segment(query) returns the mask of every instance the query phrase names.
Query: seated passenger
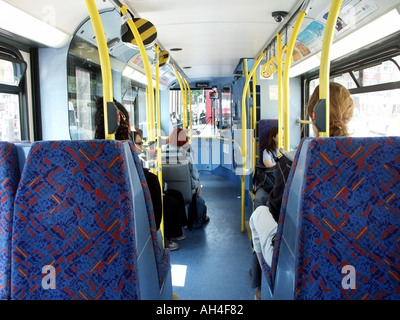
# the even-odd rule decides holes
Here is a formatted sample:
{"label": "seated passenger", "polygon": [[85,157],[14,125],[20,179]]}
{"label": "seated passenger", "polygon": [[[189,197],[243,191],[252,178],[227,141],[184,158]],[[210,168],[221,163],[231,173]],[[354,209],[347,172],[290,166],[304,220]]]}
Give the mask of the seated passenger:
{"label": "seated passenger", "polygon": [[[186,222],[181,219],[176,218],[177,214],[182,218],[182,212],[185,208],[184,203],[182,208],[182,203],[176,202],[177,207],[171,210],[172,214],[164,217],[164,224],[171,227],[174,231],[172,234],[168,234],[168,230],[164,230],[166,241],[166,246],[171,250],[175,250],[179,248],[179,245],[171,239],[172,237],[180,239],[184,239],[183,229],[181,224]],[[159,229],[162,218],[162,193],[158,177],[147,169],[143,168],[144,173],[152,201],[157,230]],[[115,136],[116,140],[129,140],[131,137],[131,130],[129,114],[125,107],[120,102],[115,102],[116,105],[121,115],[120,124],[116,131]],[[104,122],[103,98],[101,97],[96,100],[95,127],[95,139],[105,139]],[[135,150],[140,156],[143,144],[141,130],[135,127],[133,144],[134,143]],[[175,231],[176,229],[174,223],[178,223],[179,220],[178,232]],[[185,211],[184,217],[186,220],[186,215]]]}
{"label": "seated passenger", "polygon": [[[160,218],[157,224],[157,231],[159,228],[162,212],[162,207],[164,210],[164,235],[166,239],[166,246],[171,250],[175,250],[179,248],[179,245],[173,240],[181,240],[185,239],[183,228],[187,223],[186,213],[184,200],[182,194],[178,190],[170,189],[161,191],[160,184],[157,176],[145,168],[143,168],[146,179],[151,195],[155,214],[160,217]],[[139,128],[135,127],[135,131],[133,132],[135,149],[139,156],[142,152],[143,141],[142,136],[142,132]],[[161,192],[163,196],[161,203]]]}
{"label": "seated passenger", "polygon": [[[211,219],[206,215],[207,209],[204,199],[202,197],[202,192],[201,185],[199,179],[199,174],[197,169],[194,164],[194,160],[191,147],[188,142],[188,138],[185,130],[178,128],[174,128],[170,134],[168,140],[168,144],[165,151],[172,152],[170,151],[180,153],[181,151],[185,155],[189,165],[189,169],[191,177],[191,183],[193,192],[193,196],[192,201],[189,207],[188,220],[188,228],[201,228],[205,222],[207,222]],[[177,160],[180,161],[179,157]]]}
{"label": "seated passenger", "polygon": [[260,168],[256,168],[255,185],[255,208],[261,205],[266,205],[268,198],[268,194],[272,189],[274,185],[275,179],[275,173],[274,168],[276,165],[276,159],[278,158],[279,152],[278,148],[279,136],[278,127],[273,127],[268,131],[267,136],[266,143],[266,147],[263,151],[262,163],[266,169]]}
{"label": "seated passenger", "polygon": [[[291,162],[284,154],[282,157],[278,160],[276,168],[276,180],[274,188],[269,195],[269,201],[267,206],[259,206],[252,214],[250,218],[250,225],[252,233],[253,244],[260,264],[261,265],[260,255],[262,254],[267,264],[271,266],[275,236],[277,229],[277,222],[279,218],[281,204],[286,180],[291,169],[286,165]],[[349,136],[347,125],[353,115],[354,104],[349,91],[344,87],[338,83],[330,82],[330,113],[329,132],[330,136]],[[319,100],[319,86],[317,86],[311,96],[307,106],[307,113],[310,118],[313,119],[314,108],[317,104]],[[312,124],[313,130],[316,136],[319,137],[319,132],[316,126]],[[255,297],[259,299],[260,290],[258,289]]]}
{"label": "seated passenger", "polygon": [[[276,177],[275,168],[279,153],[278,147],[279,139],[279,132],[278,127],[272,127],[267,133],[265,150],[264,148],[263,153],[262,162],[263,168],[260,163],[256,168],[256,173],[253,182],[255,190],[254,208],[257,208],[262,205],[267,205],[269,198],[269,194],[274,186]],[[253,251],[251,272],[252,276],[252,288],[257,289],[255,299],[257,300],[260,295],[261,285],[262,270],[259,264],[257,254]]]}
{"label": "seated passenger", "polygon": [[[202,189],[199,180],[199,174],[197,169],[194,164],[194,160],[186,132],[186,131],[180,128],[175,128],[170,134],[168,140],[168,144],[166,148],[167,152],[179,152],[183,151],[183,154],[186,155],[187,159],[189,163],[189,168],[191,175],[192,189]],[[178,158],[177,160],[183,160]]]}
{"label": "seated passenger", "polygon": [[[134,126],[134,131],[131,131],[131,135],[130,137],[134,145],[135,150],[139,157],[140,159],[143,152],[143,133],[141,129],[136,126]],[[133,138],[132,136],[133,133]]]}

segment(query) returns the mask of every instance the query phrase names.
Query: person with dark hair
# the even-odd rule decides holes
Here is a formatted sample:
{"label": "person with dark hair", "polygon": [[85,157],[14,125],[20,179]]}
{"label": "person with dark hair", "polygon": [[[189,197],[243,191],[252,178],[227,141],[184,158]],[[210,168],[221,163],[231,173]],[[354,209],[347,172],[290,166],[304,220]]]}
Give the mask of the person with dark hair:
{"label": "person with dark hair", "polygon": [[268,198],[268,194],[272,189],[274,185],[275,181],[275,172],[274,168],[276,165],[276,160],[279,154],[278,146],[279,138],[279,134],[278,127],[272,127],[267,133],[266,145],[263,151],[262,164],[256,167],[255,185],[256,190],[254,204],[256,208],[261,205],[266,205]]}
{"label": "person with dark hair", "polygon": [[[178,244],[171,239],[183,240],[184,238],[182,227],[186,222],[186,214],[184,201],[182,196],[179,191],[170,191],[168,195],[163,194],[157,175],[154,174],[147,169],[143,168],[144,173],[152,201],[157,230],[159,229],[162,218],[163,209],[164,207],[164,233],[166,240],[166,246],[171,250],[175,250],[179,248]],[[143,142],[142,137],[142,131],[136,127],[132,138],[129,114],[126,109],[121,103],[114,101],[120,115],[120,123],[115,134],[116,140],[128,140],[132,139],[134,144],[135,150],[139,156],[142,151]],[[104,118],[103,97],[96,100],[95,127],[95,139],[105,139],[104,126]]]}
{"label": "person with dark hair", "polygon": [[[116,106],[120,115],[120,123],[116,131],[115,136],[115,140],[130,140],[130,131],[131,131],[130,127],[129,114],[125,107],[120,103],[114,100]],[[104,115],[103,98],[99,97],[96,101],[96,106],[95,119],[95,139],[105,139],[104,119]]]}
{"label": "person with dark hair", "polygon": [[[185,204],[182,194],[177,190],[169,188],[168,190],[163,190],[163,202],[161,203],[161,197],[157,196],[156,206],[154,209],[155,213],[157,210],[161,216],[161,205],[164,210],[164,233],[166,240],[166,246],[172,250],[178,249],[179,245],[173,240],[183,240],[185,236],[183,228],[187,223]],[[142,130],[136,127],[134,133],[133,131],[135,149],[139,155],[142,151],[143,142],[142,137]],[[156,185],[159,190],[155,191],[157,194],[161,194],[161,190],[158,177],[147,169],[143,168],[148,183],[151,179],[151,185]],[[156,228],[159,229],[159,223]],[[154,208],[154,201],[153,206]]]}

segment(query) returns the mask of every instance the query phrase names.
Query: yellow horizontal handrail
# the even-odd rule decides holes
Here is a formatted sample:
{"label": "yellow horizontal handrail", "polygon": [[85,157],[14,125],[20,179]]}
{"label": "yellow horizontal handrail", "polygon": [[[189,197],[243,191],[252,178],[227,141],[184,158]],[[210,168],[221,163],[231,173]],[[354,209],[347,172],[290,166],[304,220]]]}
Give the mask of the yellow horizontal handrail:
{"label": "yellow horizontal handrail", "polygon": [[295,122],[301,124],[312,124],[312,121],[310,120],[303,120],[299,119]]}

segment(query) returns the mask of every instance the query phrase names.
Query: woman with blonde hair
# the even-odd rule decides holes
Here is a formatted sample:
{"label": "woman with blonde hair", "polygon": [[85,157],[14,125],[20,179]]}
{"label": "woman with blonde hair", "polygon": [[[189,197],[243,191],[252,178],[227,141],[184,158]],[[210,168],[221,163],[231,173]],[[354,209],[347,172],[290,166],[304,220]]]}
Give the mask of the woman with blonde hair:
{"label": "woman with blonde hair", "polygon": [[[267,264],[271,266],[275,237],[277,229],[283,193],[292,161],[283,154],[276,163],[276,181],[274,187],[269,195],[269,201],[267,206],[261,205],[252,213],[249,223],[251,228],[254,251],[256,252],[260,265],[261,265],[260,255],[262,254]],[[332,137],[337,136],[349,136],[348,124],[353,115],[354,104],[349,91],[344,87],[338,83],[330,82],[329,93],[330,101],[329,105],[330,109],[329,135]],[[315,108],[319,101],[319,86],[317,86],[311,96],[307,105],[307,114],[313,121],[313,130],[317,138],[319,135],[319,131],[315,124],[316,115]],[[259,301],[261,292],[258,286],[255,298]]]}

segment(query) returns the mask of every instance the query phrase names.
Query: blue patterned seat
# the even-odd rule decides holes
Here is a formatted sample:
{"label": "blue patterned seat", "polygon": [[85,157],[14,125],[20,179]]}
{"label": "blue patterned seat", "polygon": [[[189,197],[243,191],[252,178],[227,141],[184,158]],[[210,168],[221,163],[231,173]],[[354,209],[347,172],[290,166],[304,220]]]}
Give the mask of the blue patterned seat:
{"label": "blue patterned seat", "polygon": [[135,165],[140,183],[142,187],[145,203],[149,228],[150,226],[150,236],[152,244],[152,251],[154,253],[158,279],[159,289],[161,296],[157,297],[153,296],[150,298],[155,299],[160,298],[169,300],[172,299],[172,285],[171,278],[170,257],[170,253],[169,249],[164,249],[161,243],[157,239],[157,232],[154,212],[150,193],[144,173],[142,165],[136,152],[133,143],[129,140],[129,145]]}
{"label": "blue patterned seat", "polygon": [[15,200],[12,240],[11,273],[11,299],[140,299],[134,224],[133,200],[122,143],[109,140],[95,140],[93,141],[55,141],[37,142],[32,145],[23,171]]}
{"label": "blue patterned seat", "polygon": [[20,175],[16,148],[12,143],[0,141],[0,222],[0,300],[10,298],[10,278],[11,268],[10,264],[11,254],[11,239],[12,221],[15,196],[20,177]]}
{"label": "blue patterned seat", "polygon": [[[348,138],[342,137],[309,139],[304,141],[289,192],[283,229],[282,244],[278,261],[274,292],[274,299],[400,299],[400,271],[399,258],[400,202],[398,198],[400,191],[400,137],[358,138]],[[282,260],[282,254],[287,255]]]}
{"label": "blue patterned seat", "polygon": [[274,127],[278,127],[278,120],[274,119],[263,119],[258,121],[258,127],[259,147],[258,152],[259,158],[259,162],[262,163],[262,160],[263,152],[266,147],[266,143],[267,135],[268,131]]}
{"label": "blue patterned seat", "polygon": [[[278,225],[275,242],[272,260],[270,268],[262,256],[262,268],[264,277],[262,280],[262,296],[264,300],[271,299],[274,291],[274,286],[276,279],[278,259],[280,256],[280,249],[282,240],[283,228],[285,220],[286,209],[287,205],[290,187],[293,179],[294,174],[298,161],[300,153],[303,143],[307,138],[303,138],[299,144],[292,163],[291,169],[286,181],[285,188],[282,198],[282,204],[279,216]],[[285,254],[282,254],[282,259],[286,259]]]}

